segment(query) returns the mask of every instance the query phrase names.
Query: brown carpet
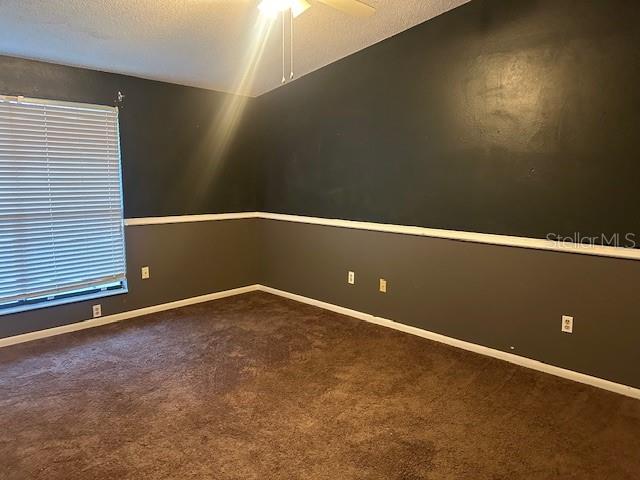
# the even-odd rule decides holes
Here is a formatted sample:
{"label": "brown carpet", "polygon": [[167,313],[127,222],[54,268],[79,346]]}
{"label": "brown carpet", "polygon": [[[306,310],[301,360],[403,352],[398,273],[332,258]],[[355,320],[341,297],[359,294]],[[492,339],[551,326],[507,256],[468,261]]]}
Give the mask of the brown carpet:
{"label": "brown carpet", "polygon": [[252,293],[21,345],[0,349],[0,476],[3,480],[46,479],[310,479],[528,479],[640,479],[640,401],[567,381],[263,293]]}

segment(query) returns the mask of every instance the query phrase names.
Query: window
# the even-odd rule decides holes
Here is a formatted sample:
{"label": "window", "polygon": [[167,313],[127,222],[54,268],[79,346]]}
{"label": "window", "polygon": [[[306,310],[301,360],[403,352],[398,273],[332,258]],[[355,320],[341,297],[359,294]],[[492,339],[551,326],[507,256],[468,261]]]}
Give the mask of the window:
{"label": "window", "polygon": [[122,292],[126,291],[124,236],[118,120],[118,109],[110,107],[14,97],[0,96],[0,314]]}

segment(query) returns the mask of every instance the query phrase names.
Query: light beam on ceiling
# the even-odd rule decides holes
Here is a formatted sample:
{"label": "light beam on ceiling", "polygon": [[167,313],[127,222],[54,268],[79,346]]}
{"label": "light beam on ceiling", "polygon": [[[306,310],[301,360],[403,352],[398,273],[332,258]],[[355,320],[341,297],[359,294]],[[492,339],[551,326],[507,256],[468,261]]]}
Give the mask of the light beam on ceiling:
{"label": "light beam on ceiling", "polygon": [[235,84],[231,95],[227,95],[224,102],[211,122],[199,148],[197,157],[205,156],[209,157],[208,170],[203,174],[201,167],[192,169],[188,180],[193,192],[193,204],[201,204],[209,193],[209,188],[214,182],[228,158],[229,151],[240,125],[253,85],[257,70],[264,52],[274,21],[270,18],[263,15],[258,15],[251,30],[252,35],[244,58],[242,72]]}

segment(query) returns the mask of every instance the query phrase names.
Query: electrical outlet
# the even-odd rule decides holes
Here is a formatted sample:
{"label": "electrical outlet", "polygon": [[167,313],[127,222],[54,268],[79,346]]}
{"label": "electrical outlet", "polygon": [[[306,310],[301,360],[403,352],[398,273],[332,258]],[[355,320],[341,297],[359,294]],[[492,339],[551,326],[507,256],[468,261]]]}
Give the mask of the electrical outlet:
{"label": "electrical outlet", "polygon": [[379,291],[383,293],[386,293],[387,291],[387,283],[385,279],[380,278],[379,281]]}
{"label": "electrical outlet", "polygon": [[573,331],[573,317],[571,316],[563,315],[562,318],[562,332],[568,333],[572,333]]}
{"label": "electrical outlet", "polygon": [[149,279],[150,277],[150,271],[148,266],[145,266],[141,268],[141,277],[144,281],[144,279]]}
{"label": "electrical outlet", "polygon": [[101,309],[101,304],[96,304],[98,305],[93,305],[92,308],[93,318],[96,318],[101,317],[102,314]]}
{"label": "electrical outlet", "polygon": [[348,274],[348,283],[353,285],[354,283],[355,285],[355,274],[353,271],[349,271]]}

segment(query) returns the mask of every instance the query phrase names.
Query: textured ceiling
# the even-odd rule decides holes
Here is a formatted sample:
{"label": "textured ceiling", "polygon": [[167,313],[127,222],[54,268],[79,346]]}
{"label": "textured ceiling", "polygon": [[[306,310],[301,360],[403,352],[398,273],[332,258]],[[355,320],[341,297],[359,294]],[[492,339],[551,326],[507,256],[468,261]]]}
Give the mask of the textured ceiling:
{"label": "textured ceiling", "polygon": [[[247,54],[251,47],[258,19],[257,0],[0,0],[0,54],[43,60],[224,91],[237,91],[240,77],[247,71]],[[361,18],[352,17],[312,0],[312,8],[295,20],[294,51],[295,75],[301,76],[462,4],[469,0],[366,0],[368,4],[378,8],[373,17]],[[244,94],[257,95],[280,86],[282,74],[282,26],[278,19],[274,24],[249,85],[245,85]]]}

